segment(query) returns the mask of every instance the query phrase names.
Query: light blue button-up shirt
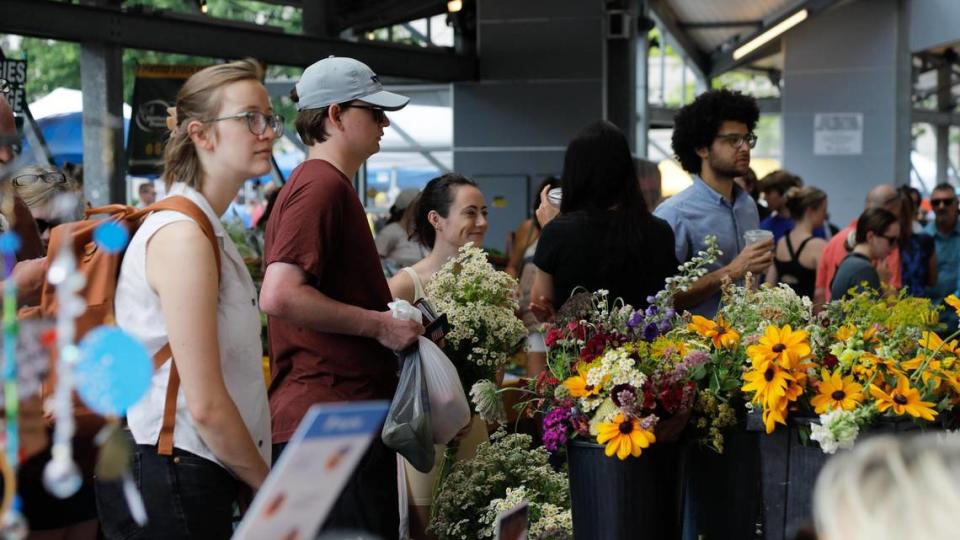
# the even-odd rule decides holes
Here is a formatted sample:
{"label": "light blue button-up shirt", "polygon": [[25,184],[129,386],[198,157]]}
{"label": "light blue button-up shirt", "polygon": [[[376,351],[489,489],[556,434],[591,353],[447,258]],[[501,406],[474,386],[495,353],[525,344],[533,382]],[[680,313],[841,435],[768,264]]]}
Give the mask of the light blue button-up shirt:
{"label": "light blue button-up shirt", "polygon": [[946,235],[938,229],[935,222],[930,222],[924,230],[934,238],[938,270],[938,279],[937,284],[929,289],[930,298],[936,303],[941,303],[945,297],[956,292],[960,286],[958,282],[958,275],[960,268],[960,220],[953,231]]}
{"label": "light blue button-up shirt", "polygon": [[[719,247],[723,253],[716,262],[708,267],[709,273],[730,263],[746,245],[742,234],[746,231],[759,228],[759,216],[755,201],[736,184],[732,187],[734,200],[732,204],[719,193],[710,188],[698,175],[693,175],[693,184],[683,191],[665,201],[653,213],[670,224],[675,234],[675,249],[678,262],[686,262],[706,247],[705,238],[708,234],[716,235]],[[712,318],[716,314],[721,296],[720,291],[689,311],[693,313]]]}

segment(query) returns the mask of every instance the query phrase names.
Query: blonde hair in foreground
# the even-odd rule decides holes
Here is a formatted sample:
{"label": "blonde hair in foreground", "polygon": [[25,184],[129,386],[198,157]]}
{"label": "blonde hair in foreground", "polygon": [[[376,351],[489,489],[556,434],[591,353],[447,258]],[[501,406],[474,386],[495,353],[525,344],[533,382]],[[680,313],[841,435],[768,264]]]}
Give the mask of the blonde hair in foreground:
{"label": "blonde hair in foreground", "polygon": [[190,121],[211,122],[219,111],[221,90],[232,83],[247,80],[263,81],[263,69],[255,59],[246,59],[208,67],[190,76],[178,92],[170,136],[164,151],[164,170],[162,176],[168,190],[174,182],[183,182],[198,190],[202,189],[203,172],[196,149],[186,129]]}
{"label": "blonde hair in foreground", "polygon": [[853,450],[835,456],[829,460],[818,478],[814,492],[814,517],[819,540],[903,540],[907,539],[950,540],[958,538],[957,518],[960,513],[960,434],[945,433],[914,436],[877,436],[858,443]]}

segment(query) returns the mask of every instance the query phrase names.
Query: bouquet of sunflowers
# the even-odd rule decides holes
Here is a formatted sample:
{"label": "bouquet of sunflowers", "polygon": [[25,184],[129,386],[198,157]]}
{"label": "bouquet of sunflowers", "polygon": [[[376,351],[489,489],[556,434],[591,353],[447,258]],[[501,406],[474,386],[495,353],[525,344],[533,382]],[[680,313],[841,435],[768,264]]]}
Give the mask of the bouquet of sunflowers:
{"label": "bouquet of sunflowers", "polygon": [[[790,415],[819,416],[819,420],[811,424],[811,438],[819,443],[825,453],[834,453],[838,448],[851,448],[861,430],[882,418],[933,422],[939,414],[953,407],[960,399],[960,363],[957,359],[957,342],[951,338],[943,340],[935,332],[937,310],[930,307],[929,300],[909,297],[902,293],[898,297],[886,298],[864,291],[832,303],[806,327],[796,328],[789,325],[767,325],[756,343],[744,347],[748,360],[742,375],[744,385],[740,388],[755,409],[759,409],[767,434],[786,423]],[[951,299],[957,306],[960,300]]]}

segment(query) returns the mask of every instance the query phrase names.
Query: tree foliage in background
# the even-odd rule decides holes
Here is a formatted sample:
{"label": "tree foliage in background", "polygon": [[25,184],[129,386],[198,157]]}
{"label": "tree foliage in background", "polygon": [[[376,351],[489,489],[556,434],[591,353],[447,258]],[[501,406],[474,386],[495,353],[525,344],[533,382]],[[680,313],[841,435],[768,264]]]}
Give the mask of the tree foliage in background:
{"label": "tree foliage in background", "polygon": [[[81,89],[80,64],[80,43],[25,37],[21,42],[18,50],[7,49],[3,51],[9,58],[24,58],[28,60],[27,96],[30,101],[35,101],[58,87]],[[302,10],[287,6],[279,6],[251,0],[208,0],[208,16],[280,27],[287,33],[300,33],[302,25]],[[227,59],[185,55],[134,49],[123,49],[123,61],[124,101],[131,102],[137,64],[213,64]],[[196,3],[191,0],[129,0],[124,4],[125,10],[139,6],[189,13],[197,13]],[[268,66],[267,78],[296,78],[301,70],[295,67],[281,66]]]}

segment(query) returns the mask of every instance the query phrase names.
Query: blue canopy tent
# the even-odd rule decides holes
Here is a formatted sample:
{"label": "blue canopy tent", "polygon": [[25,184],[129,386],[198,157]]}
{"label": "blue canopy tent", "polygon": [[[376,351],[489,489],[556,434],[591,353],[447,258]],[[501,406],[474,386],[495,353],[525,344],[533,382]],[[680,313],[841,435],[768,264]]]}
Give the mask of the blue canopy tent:
{"label": "blue canopy tent", "polygon": [[[78,164],[83,163],[83,147],[82,112],[78,111],[44,117],[37,119],[37,123],[49,150],[53,157],[57,167],[61,167],[67,162]],[[124,141],[125,147],[129,129],[129,118],[124,118]],[[31,152],[28,141],[24,140],[23,153]]]}

